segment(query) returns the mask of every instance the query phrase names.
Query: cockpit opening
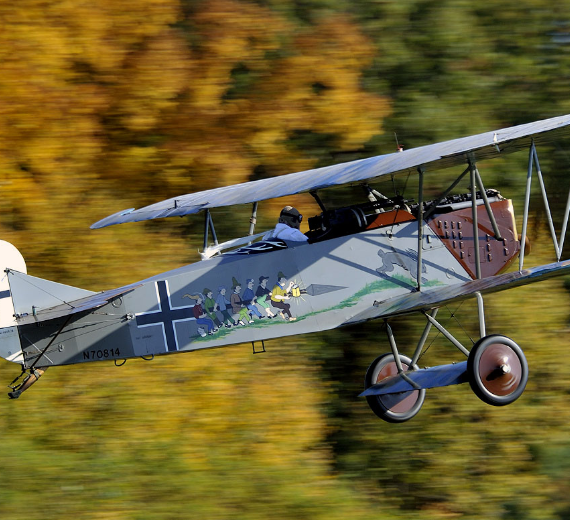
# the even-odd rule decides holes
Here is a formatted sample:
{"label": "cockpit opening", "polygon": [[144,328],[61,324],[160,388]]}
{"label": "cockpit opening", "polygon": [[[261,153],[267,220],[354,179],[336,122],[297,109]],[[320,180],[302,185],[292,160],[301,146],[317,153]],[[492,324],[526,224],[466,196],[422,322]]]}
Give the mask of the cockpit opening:
{"label": "cockpit opening", "polygon": [[[309,230],[306,234],[309,239],[309,243],[314,243],[361,232],[417,220],[419,212],[419,205],[414,201],[398,196],[392,198],[378,197],[364,203],[333,209],[323,209],[320,215],[313,216],[308,218]],[[428,216],[443,214],[471,207],[471,193],[464,194],[450,195],[440,199],[424,202],[423,209],[424,219]],[[264,253],[288,248],[287,242],[282,240],[262,240],[258,242],[250,243],[260,235],[252,236],[248,245],[223,253],[233,255],[247,255]],[[504,199],[497,190],[490,189],[485,192],[489,203]],[[476,197],[477,205],[484,204],[484,199],[481,193],[477,192]]]}

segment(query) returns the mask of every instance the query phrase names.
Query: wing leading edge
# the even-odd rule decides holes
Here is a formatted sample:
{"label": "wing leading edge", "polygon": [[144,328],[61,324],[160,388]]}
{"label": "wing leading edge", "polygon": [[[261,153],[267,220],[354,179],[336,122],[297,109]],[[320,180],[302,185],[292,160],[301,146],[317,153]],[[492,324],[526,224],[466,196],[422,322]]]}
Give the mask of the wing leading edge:
{"label": "wing leading edge", "polygon": [[466,282],[461,284],[435,288],[423,291],[411,293],[382,302],[376,302],[368,309],[354,316],[345,322],[346,325],[379,318],[387,318],[417,312],[426,311],[447,304],[473,297],[476,293],[487,294],[541,281],[570,273],[570,260],[535,267],[523,270]]}
{"label": "wing leading edge", "polygon": [[380,383],[373,385],[360,394],[359,397],[365,397],[375,395],[403,394],[397,402],[404,399],[412,391],[422,389],[427,389],[455,385],[468,382],[467,361],[458,363],[426,368],[413,371],[407,371],[403,375],[399,374],[388,378]]}
{"label": "wing leading edge", "polygon": [[411,149],[404,151],[275,177],[179,196],[138,209],[128,209],[107,217],[92,225],[91,229],[96,229],[128,222],[134,222],[174,216],[181,216],[197,213],[202,210],[219,207],[257,202],[263,200],[288,196],[299,193],[352,183],[356,183],[383,176],[415,171],[420,166],[427,171],[465,164],[468,156],[473,156],[477,161],[516,151],[528,146],[532,138],[539,142],[547,140],[546,134],[552,137],[561,132],[570,130],[570,114],[557,117]]}

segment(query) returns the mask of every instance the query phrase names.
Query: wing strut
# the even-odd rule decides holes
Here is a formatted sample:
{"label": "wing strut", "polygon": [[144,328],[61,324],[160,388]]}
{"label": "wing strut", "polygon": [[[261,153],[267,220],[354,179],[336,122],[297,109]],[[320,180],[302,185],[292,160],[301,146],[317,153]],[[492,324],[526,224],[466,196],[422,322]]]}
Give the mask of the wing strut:
{"label": "wing strut", "polygon": [[557,260],[559,262],[563,251],[564,242],[570,213],[570,190],[569,193],[562,223],[562,229],[559,240],[556,235],[543,177],[534,140],[533,138],[530,145],[529,154],[528,167],[522,230],[521,239],[521,250],[519,256],[519,272],[523,270],[525,248],[524,245],[526,241],[527,233],[533,168],[536,168],[540,188],[543,200],[548,223]]}
{"label": "wing strut", "polygon": [[552,238],[557,257],[557,260],[560,260],[561,252],[556,235],[547,196],[543,178],[541,169],[538,158],[537,152],[533,141],[531,147],[534,159],[534,163],[537,171],[537,174],[544,203],[549,226],[551,233]]}
{"label": "wing strut", "polygon": [[523,216],[523,221],[521,239],[521,246],[519,256],[519,272],[522,272],[524,261],[525,247],[527,232],[528,219],[530,200],[531,185],[532,181],[533,157],[533,151],[534,143],[532,140],[529,155],[527,178]]}
{"label": "wing strut", "polygon": [[325,212],[327,211],[326,208],[323,203],[316,190],[311,190],[310,193],[316,201],[322,211]]}
{"label": "wing strut", "polygon": [[564,216],[563,220],[563,224],[560,239],[560,247],[559,245],[560,254],[562,253],[565,237],[567,226],[568,221],[570,213],[570,189],[569,192]]}
{"label": "wing strut", "polygon": [[205,214],[205,219],[204,242],[204,251],[208,250],[208,238],[209,230],[211,230],[214,242],[215,247],[218,245],[218,241],[213,222],[209,209],[206,209]]}
{"label": "wing strut", "polygon": [[480,261],[479,239],[478,218],[476,194],[476,179],[475,170],[472,162],[469,160],[469,164],[471,183],[472,214],[473,228],[474,250],[476,273],[476,279],[482,279]]}
{"label": "wing strut", "polygon": [[257,216],[258,202],[254,202],[253,204],[252,215],[250,219],[250,224],[249,235],[253,235],[255,228],[255,227],[257,220]]}
{"label": "wing strut", "polygon": [[498,228],[494,214],[490,206],[484,185],[482,179],[478,170],[474,162],[470,158],[469,163],[469,168],[473,170],[476,178],[476,182],[479,186],[481,195],[487,211],[495,236],[496,240],[501,240],[503,239]]}
{"label": "wing strut", "polygon": [[419,180],[418,207],[418,245],[417,250],[418,254],[417,267],[417,291],[421,290],[422,259],[422,252],[423,230],[424,221],[423,220],[423,177],[424,171],[422,167],[418,168]]}
{"label": "wing strut", "polygon": [[425,220],[428,220],[430,216],[434,213],[439,205],[459,183],[463,178],[470,170],[470,167],[467,167],[456,179],[443,193],[436,202],[433,203],[429,209],[425,212],[424,217]]}

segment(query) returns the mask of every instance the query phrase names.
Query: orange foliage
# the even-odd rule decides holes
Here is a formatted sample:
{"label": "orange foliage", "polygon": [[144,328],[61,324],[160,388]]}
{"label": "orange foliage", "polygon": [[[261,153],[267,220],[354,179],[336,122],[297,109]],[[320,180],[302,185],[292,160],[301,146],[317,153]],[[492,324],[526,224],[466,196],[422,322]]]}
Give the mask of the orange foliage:
{"label": "orange foliage", "polygon": [[[87,233],[89,223],[129,206],[136,207],[175,195],[308,168],[316,163],[300,144],[290,144],[297,133],[327,135],[336,151],[359,147],[381,131],[381,120],[390,112],[385,98],[365,91],[360,84],[362,71],[371,61],[374,49],[352,21],[334,15],[303,29],[268,8],[235,0],[219,0],[201,3],[185,12],[177,0],[141,0],[88,2],[23,0],[0,8],[3,24],[0,39],[0,161],[3,173],[0,235],[16,243],[43,277],[70,276],[66,282],[82,285],[102,278],[116,283],[174,266],[189,259],[187,239],[180,236],[180,222],[162,235],[161,251],[173,264],[158,259],[141,265],[139,258],[156,249],[143,226]],[[97,258],[122,259],[130,266],[114,268],[112,277]],[[128,252],[121,247],[124,237],[132,244]],[[82,256],[71,253],[81,243]],[[24,247],[33,236],[33,247]]]}

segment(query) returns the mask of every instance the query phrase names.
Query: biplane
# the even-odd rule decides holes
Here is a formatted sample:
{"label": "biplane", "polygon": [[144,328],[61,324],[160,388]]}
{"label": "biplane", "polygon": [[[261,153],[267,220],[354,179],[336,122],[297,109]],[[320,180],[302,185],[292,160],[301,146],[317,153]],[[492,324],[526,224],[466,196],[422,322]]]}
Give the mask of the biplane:
{"label": "biplane", "polygon": [[[521,347],[507,336],[486,333],[483,295],[569,273],[570,260],[560,260],[570,211],[570,193],[559,241],[554,228],[536,146],[569,134],[570,115],[566,115],[385,155],[179,196],[136,210],[123,210],[90,226],[94,229],[131,222],[203,213],[205,218],[202,260],[117,289],[93,292],[28,275],[23,257],[13,245],[0,241],[0,356],[21,366],[21,372],[10,386],[9,398],[17,398],[51,366],[113,360],[119,366],[129,358],[157,356],[252,342],[254,353],[265,348],[265,340],[332,329],[375,319],[385,320],[389,349],[372,362],[365,376],[364,396],[375,415],[389,422],[403,422],[415,416],[422,406],[427,389],[468,382],[477,396],[490,405],[504,406],[520,397],[528,380],[528,365]],[[321,210],[308,220],[307,242],[292,242],[254,232],[259,202],[310,192]],[[517,230],[512,201],[484,185],[477,164],[484,160],[527,149],[529,158],[521,235]],[[556,253],[556,263],[526,269],[524,263],[532,179],[537,174]],[[448,303],[475,298],[480,338],[469,350],[436,320],[438,309]],[[227,206],[252,204],[249,235],[219,243],[211,210]],[[438,330],[464,358],[460,362],[420,369],[417,364],[432,327]],[[425,316],[425,329],[409,357],[400,352],[389,319],[412,314]],[[382,193],[371,184],[410,173],[418,178],[418,188],[413,201]],[[323,190],[342,185],[362,186],[362,201],[346,207],[328,208],[319,195]],[[424,179],[428,173],[453,167],[459,169],[452,183],[430,200],[425,200]],[[463,179],[470,186],[463,194],[455,191]]]}

